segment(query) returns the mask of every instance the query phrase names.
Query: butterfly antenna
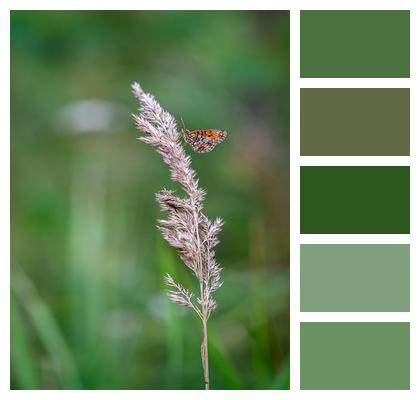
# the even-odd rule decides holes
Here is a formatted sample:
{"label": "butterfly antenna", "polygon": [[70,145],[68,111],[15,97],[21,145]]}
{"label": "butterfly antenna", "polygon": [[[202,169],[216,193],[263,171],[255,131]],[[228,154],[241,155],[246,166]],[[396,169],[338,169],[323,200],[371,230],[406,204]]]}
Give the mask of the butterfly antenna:
{"label": "butterfly antenna", "polygon": [[186,130],[186,128],[183,120],[181,116],[181,120],[184,130]]}
{"label": "butterfly antenna", "polygon": [[186,140],[186,128],[183,120],[181,116],[181,121],[183,126],[182,133],[182,135],[185,142]]}

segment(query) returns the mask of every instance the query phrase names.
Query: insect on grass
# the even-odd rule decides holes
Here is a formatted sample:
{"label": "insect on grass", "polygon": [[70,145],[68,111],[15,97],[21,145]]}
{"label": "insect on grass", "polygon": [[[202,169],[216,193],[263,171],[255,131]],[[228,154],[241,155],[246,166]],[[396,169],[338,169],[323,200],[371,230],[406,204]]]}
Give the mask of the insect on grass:
{"label": "insect on grass", "polygon": [[[167,213],[167,219],[158,220],[158,228],[167,242],[176,249],[185,266],[190,269],[197,279],[199,288],[196,294],[190,291],[177,282],[167,273],[164,278],[167,285],[171,288],[167,293],[170,300],[176,304],[193,309],[200,319],[202,326],[202,340],[201,353],[204,375],[204,386],[206,390],[210,388],[207,327],[208,319],[217,306],[214,296],[214,292],[221,287],[222,283],[220,275],[221,269],[215,259],[215,246],[219,243],[218,236],[224,222],[219,217],[211,221],[203,212],[203,204],[206,193],[199,187],[196,173],[191,166],[191,157],[186,154],[182,142],[174,117],[162,108],[152,95],[144,92],[136,82],[132,87],[134,94],[139,101],[141,106],[138,114],[133,116],[137,129],[146,133],[138,140],[156,147],[157,152],[162,156],[165,164],[169,167],[171,179],[179,183],[186,195],[182,197],[176,196],[174,191],[164,189],[156,194],[156,199],[162,210]],[[202,130],[190,131],[184,128],[183,133],[186,142],[190,144],[194,151],[201,153],[210,151],[226,138],[226,131]]]}
{"label": "insect on grass", "polygon": [[216,145],[224,141],[228,133],[224,130],[209,129],[201,130],[193,130],[191,131],[185,128],[183,120],[181,118],[184,128],[182,131],[184,139],[192,148],[195,152],[200,153],[205,153],[209,152],[214,149]]}

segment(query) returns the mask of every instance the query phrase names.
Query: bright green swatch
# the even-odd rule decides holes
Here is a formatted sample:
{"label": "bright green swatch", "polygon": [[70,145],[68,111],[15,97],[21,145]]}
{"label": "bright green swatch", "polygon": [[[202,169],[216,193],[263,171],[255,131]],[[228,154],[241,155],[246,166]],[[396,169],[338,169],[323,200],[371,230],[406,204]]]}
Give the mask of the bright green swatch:
{"label": "bright green swatch", "polygon": [[320,166],[302,166],[300,180],[300,217],[302,234],[410,234],[410,171],[408,166]]}
{"label": "bright green swatch", "polygon": [[410,389],[410,327],[408,322],[384,322],[374,323],[348,322],[340,323],[305,322],[301,323],[300,372],[301,389],[347,389]]}
{"label": "bright green swatch", "polygon": [[300,45],[301,77],[305,78],[364,77],[382,78],[393,77],[410,77],[410,12],[403,10],[330,11],[320,10],[318,11],[301,11],[300,18]]}
{"label": "bright green swatch", "polygon": [[301,90],[300,102],[301,106],[300,119],[300,135],[301,155],[306,156],[408,156],[410,152],[410,88],[334,88],[330,89],[318,88],[306,88]]}
{"label": "bright green swatch", "polygon": [[410,250],[409,245],[403,244],[302,244],[300,253],[301,311],[306,312],[408,312],[410,308]]}

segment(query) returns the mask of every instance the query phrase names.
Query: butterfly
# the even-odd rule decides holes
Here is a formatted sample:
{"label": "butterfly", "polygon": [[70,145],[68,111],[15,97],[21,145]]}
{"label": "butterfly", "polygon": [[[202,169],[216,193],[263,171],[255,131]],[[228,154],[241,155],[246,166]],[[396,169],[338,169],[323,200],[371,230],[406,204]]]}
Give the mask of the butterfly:
{"label": "butterfly", "polygon": [[187,129],[183,129],[183,135],[186,142],[191,145],[192,149],[196,152],[201,153],[205,153],[209,152],[214,149],[215,146],[220,143],[226,138],[227,134],[226,130],[217,130],[213,129],[197,130],[190,131]]}

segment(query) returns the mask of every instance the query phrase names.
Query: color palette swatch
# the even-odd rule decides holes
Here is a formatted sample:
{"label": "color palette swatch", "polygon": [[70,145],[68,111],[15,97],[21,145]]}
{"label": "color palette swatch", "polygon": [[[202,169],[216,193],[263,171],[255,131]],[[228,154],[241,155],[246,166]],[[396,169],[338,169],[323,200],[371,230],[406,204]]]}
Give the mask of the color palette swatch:
{"label": "color palette swatch", "polygon": [[301,170],[300,207],[301,233],[308,234],[408,234],[410,230],[410,174],[409,167],[403,166],[330,166],[326,167],[310,166],[302,166]]}
{"label": "color palette swatch", "polygon": [[410,353],[410,328],[409,323],[390,322],[370,323],[351,322],[317,323],[307,322],[301,324],[301,389],[409,389]]}
{"label": "color palette swatch", "polygon": [[300,277],[301,311],[306,312],[408,312],[410,308],[410,250],[408,245],[404,244],[302,244],[301,248],[300,263]]}
{"label": "color palette swatch", "polygon": [[[300,13],[300,78],[351,78],[346,79],[312,80],[302,79],[300,91],[300,155],[307,165],[300,165],[300,292],[298,300],[300,304],[300,389],[350,390],[355,389],[410,389],[410,237],[401,240],[397,235],[410,235],[410,168],[408,162],[410,155],[410,89],[407,84],[410,80],[403,80],[405,88],[396,88],[394,82],[370,78],[410,78],[410,10],[311,10]],[[308,243],[304,243],[307,234],[313,235]],[[403,313],[396,320],[392,313]],[[353,78],[368,78],[357,82]],[[394,156],[401,157],[396,163]]]}
{"label": "color palette swatch", "polygon": [[379,88],[375,89],[367,88],[346,89],[338,88],[329,89],[317,88],[301,89],[300,97],[301,117],[300,125],[301,133],[301,156],[408,156],[410,152],[410,91],[406,88]]}
{"label": "color palette swatch", "polygon": [[335,78],[339,77],[360,78],[387,78],[410,77],[410,16],[409,11],[401,10],[344,10],[336,11],[321,10],[317,11],[301,11],[300,20],[301,78]]}

